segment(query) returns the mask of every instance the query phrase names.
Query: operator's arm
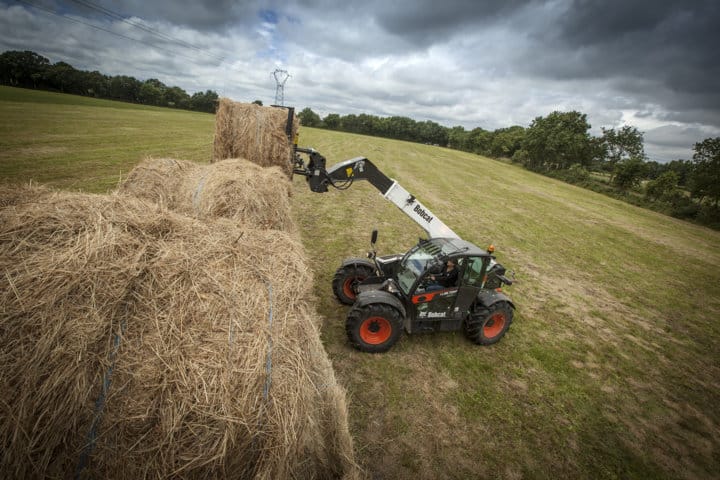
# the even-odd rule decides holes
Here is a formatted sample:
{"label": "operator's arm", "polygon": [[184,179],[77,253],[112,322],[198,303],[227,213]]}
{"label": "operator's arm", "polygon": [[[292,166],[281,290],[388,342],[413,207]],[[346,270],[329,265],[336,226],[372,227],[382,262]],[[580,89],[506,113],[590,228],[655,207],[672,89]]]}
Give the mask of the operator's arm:
{"label": "operator's arm", "polygon": [[458,277],[458,272],[457,268],[453,268],[452,270],[448,271],[444,271],[439,274],[430,276],[431,280],[432,280],[445,287],[452,287],[456,285]]}

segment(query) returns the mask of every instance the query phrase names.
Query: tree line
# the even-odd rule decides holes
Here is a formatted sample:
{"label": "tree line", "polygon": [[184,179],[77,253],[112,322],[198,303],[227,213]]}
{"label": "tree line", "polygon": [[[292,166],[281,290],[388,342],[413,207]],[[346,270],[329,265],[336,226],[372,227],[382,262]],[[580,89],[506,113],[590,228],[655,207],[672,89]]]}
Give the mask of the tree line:
{"label": "tree line", "polygon": [[620,128],[603,128],[600,136],[592,136],[586,115],[577,111],[563,112],[557,111],[535,118],[528,127],[514,126],[489,131],[479,127],[467,131],[462,125],[449,128],[430,121],[418,122],[406,117],[380,117],[364,114],[342,116],[332,113],[322,118],[308,107],[298,114],[303,125],[437,145],[499,159],[507,159],[530,170],[569,182],[680,218],[692,220],[720,229],[720,137],[706,139],[694,145],[693,160],[680,159],[665,163],[650,160],[645,153],[643,134],[635,127],[626,125]]}
{"label": "tree line", "polygon": [[343,116],[333,113],[329,114],[323,119],[309,108],[305,108],[298,115],[303,126],[315,127],[373,136],[377,136],[401,140],[441,145],[445,146],[448,142],[448,129],[432,121],[425,121],[419,122],[407,117],[400,116],[380,117],[363,113],[358,115],[352,114]]}
{"label": "tree line", "polygon": [[141,80],[125,75],[109,76],[96,71],[79,70],[65,62],[50,63],[48,59],[32,51],[6,51],[0,55],[0,84],[19,87],[54,91],[98,98],[115,100],[147,105],[175,108],[212,113],[216,110],[218,94],[211,90],[190,95],[178,86],[168,86],[156,79]]}

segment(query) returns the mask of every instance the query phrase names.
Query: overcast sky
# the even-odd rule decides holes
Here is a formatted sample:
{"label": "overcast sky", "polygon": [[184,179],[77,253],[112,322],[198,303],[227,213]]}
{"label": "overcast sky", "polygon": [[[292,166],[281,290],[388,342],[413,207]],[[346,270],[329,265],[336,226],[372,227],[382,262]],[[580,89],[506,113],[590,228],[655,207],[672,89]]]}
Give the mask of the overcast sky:
{"label": "overcast sky", "polygon": [[720,1],[604,0],[593,1],[465,0],[316,0],[83,0],[73,1],[39,0],[16,1],[0,0],[0,50],[33,50],[54,62],[65,61],[80,69],[158,79],[192,93],[209,89],[238,101],[274,102],[275,80],[270,72],[283,68],[291,74],[285,85],[285,105],[311,108],[320,115],[360,113],[407,116],[419,121],[432,120],[446,126],[493,129],[515,125],[528,126],[536,116],[545,116],[555,110],[585,112],[596,136],[604,128],[632,125],[644,132],[646,152],[652,160],[691,159],[693,143],[720,135]]}

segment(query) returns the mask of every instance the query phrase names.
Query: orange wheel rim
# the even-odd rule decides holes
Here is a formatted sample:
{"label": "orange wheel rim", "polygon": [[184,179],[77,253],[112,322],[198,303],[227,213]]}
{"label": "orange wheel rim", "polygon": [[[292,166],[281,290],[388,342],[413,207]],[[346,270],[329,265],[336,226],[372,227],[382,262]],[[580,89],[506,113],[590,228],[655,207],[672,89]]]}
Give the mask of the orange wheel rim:
{"label": "orange wheel rim", "polygon": [[483,334],[485,337],[490,339],[495,337],[501,333],[505,325],[506,319],[504,314],[499,312],[492,315],[485,324],[483,328]]}
{"label": "orange wheel rim", "polygon": [[359,333],[361,338],[366,344],[377,345],[384,343],[389,339],[392,333],[392,326],[390,322],[383,317],[374,316],[368,318],[361,324]]}
{"label": "orange wheel rim", "polygon": [[358,277],[354,277],[348,278],[344,281],[342,289],[345,296],[352,299],[356,298],[356,293],[354,288],[357,284],[365,279],[364,277]]}

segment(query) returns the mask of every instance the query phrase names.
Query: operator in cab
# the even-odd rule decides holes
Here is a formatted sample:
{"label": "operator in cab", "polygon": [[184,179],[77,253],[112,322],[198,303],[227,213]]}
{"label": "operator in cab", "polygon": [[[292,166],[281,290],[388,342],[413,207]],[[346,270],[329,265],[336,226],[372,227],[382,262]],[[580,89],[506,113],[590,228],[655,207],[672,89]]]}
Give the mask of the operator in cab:
{"label": "operator in cab", "polygon": [[430,291],[453,287],[457,285],[458,276],[458,272],[456,260],[450,258],[447,262],[443,272],[437,275],[430,275],[430,279],[433,283],[427,286],[426,291]]}

